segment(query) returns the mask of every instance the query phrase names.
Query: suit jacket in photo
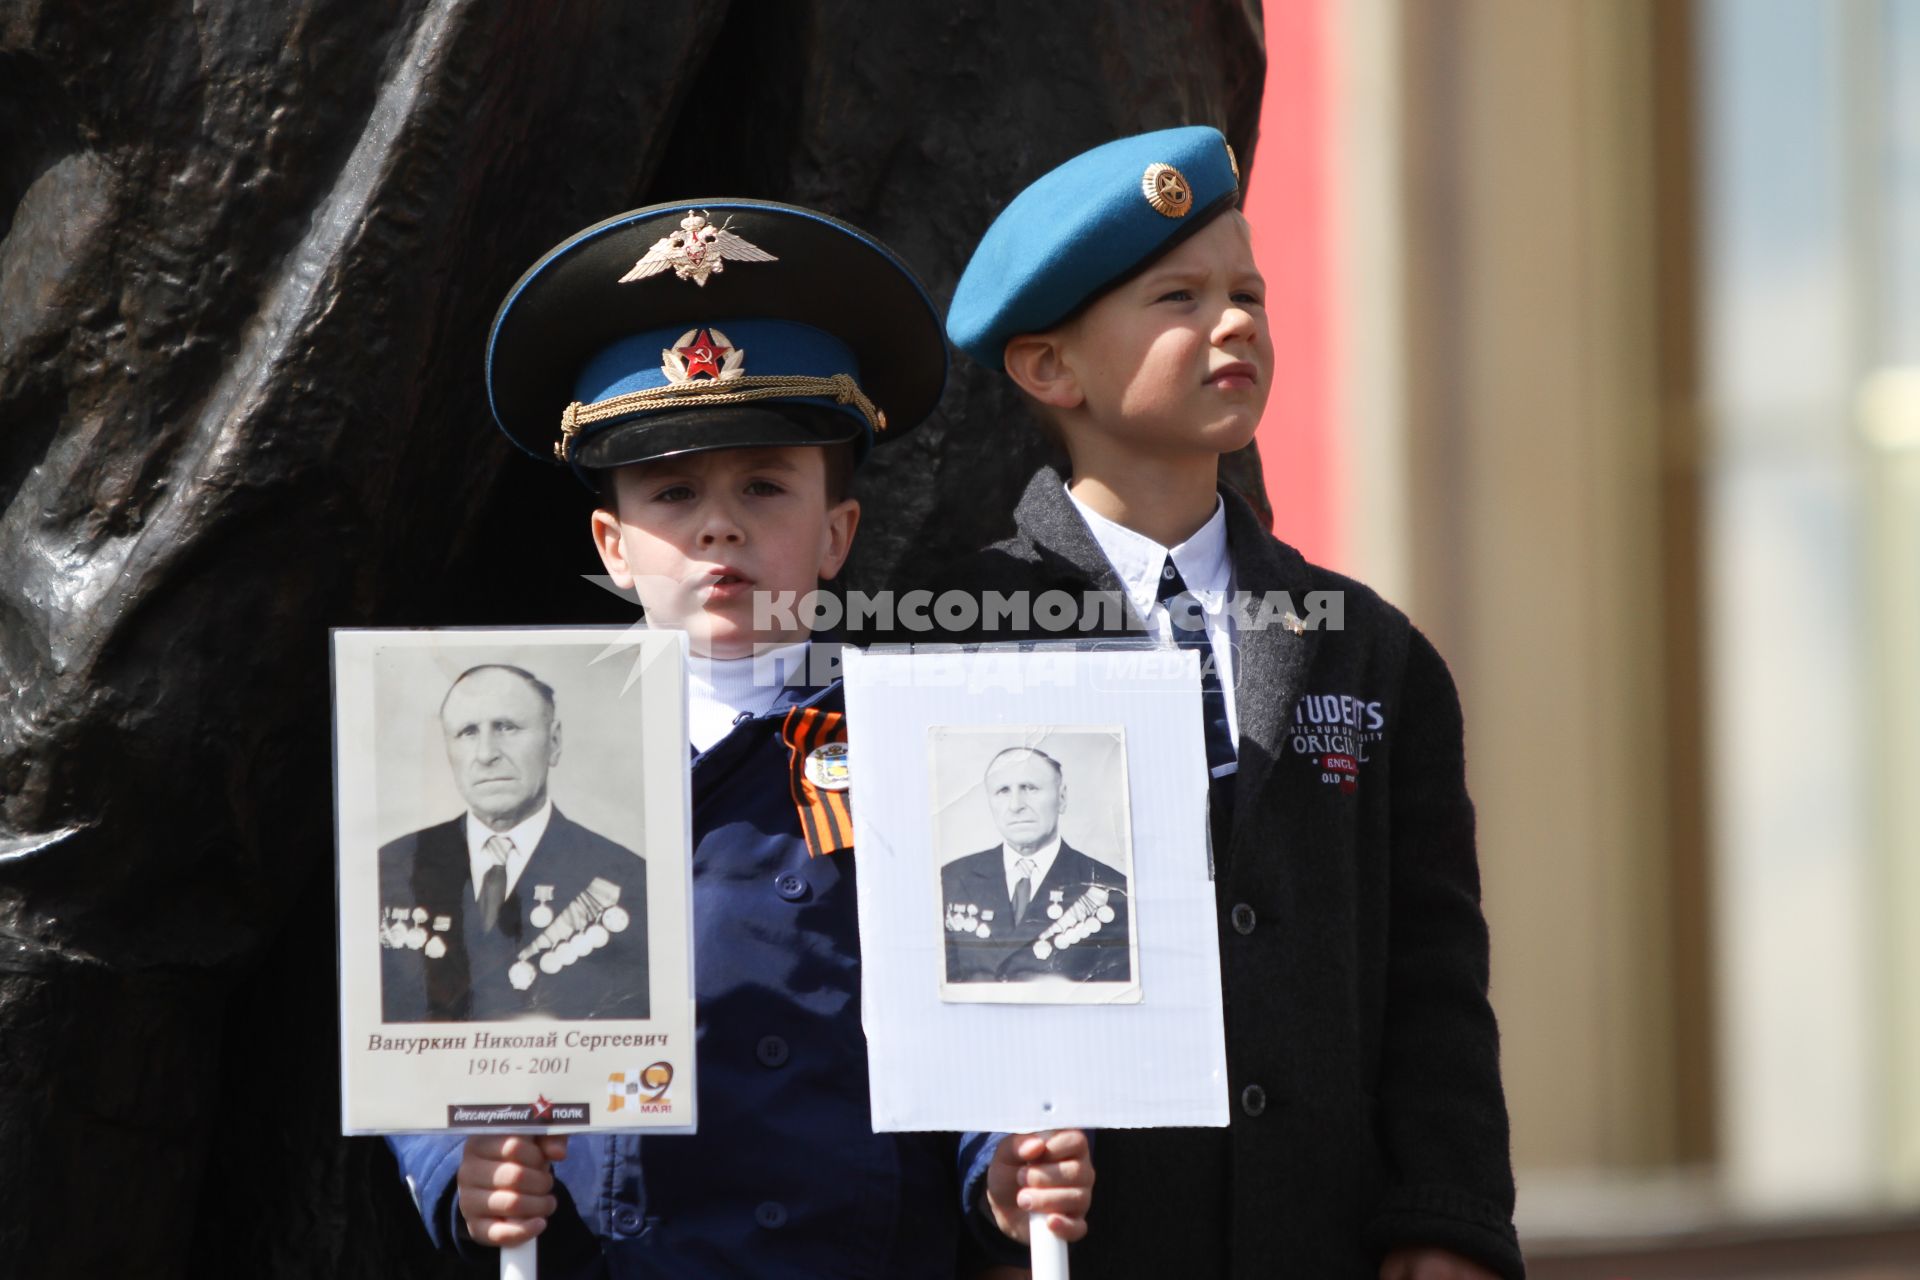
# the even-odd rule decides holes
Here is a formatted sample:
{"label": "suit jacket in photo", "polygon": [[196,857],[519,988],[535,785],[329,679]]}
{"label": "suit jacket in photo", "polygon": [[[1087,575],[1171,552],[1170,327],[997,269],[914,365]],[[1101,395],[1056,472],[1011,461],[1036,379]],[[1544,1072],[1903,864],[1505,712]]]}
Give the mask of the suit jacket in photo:
{"label": "suit jacket in photo", "polygon": [[[1131,982],[1127,879],[1115,869],[1061,842],[1055,859],[1035,891],[1023,917],[1014,920],[1001,846],[964,856],[942,867],[944,917],[984,920],[989,936],[946,928],[946,971],[948,983],[1012,982],[1059,977],[1081,982]],[[1059,903],[1064,912],[1095,886],[1106,887],[1113,920],[1068,946],[1053,945],[1045,959],[1036,955],[1034,945],[1054,922],[1048,915],[1049,904]]]}
{"label": "suit jacket in photo", "polygon": [[[1287,599],[1301,620],[1313,615],[1314,592],[1338,593],[1339,626],[1249,626],[1236,633],[1238,772],[1215,785],[1232,809],[1214,842],[1232,1127],[1102,1132],[1089,1236],[1072,1246],[1075,1270],[1104,1277],[1311,1277],[1315,1280],[1375,1280],[1383,1252],[1412,1244],[1453,1249],[1511,1280],[1525,1273],[1512,1220],[1514,1193],[1495,1019],[1488,999],[1489,941],[1483,915],[1459,701],[1444,661],[1408,618],[1361,583],[1310,563],[1271,535],[1240,496],[1223,488],[1234,589],[1258,601]],[[1018,503],[1014,536],[912,586],[969,591],[1107,593],[1121,601],[1126,635],[1145,629],[1057,471],[1043,467]],[[1098,632],[909,635],[910,640],[1086,639]]]}
{"label": "suit jacket in photo", "polygon": [[[473,887],[465,815],[399,838],[379,850],[382,926],[396,909],[424,916],[423,927],[445,948],[382,945],[382,1015],[385,1022],[480,1021],[540,1017],[562,1019],[649,1017],[646,875],[645,861],[626,848],[566,818],[556,806],[544,834],[501,907],[493,931],[484,929]],[[551,975],[534,962],[532,984],[518,990],[508,976],[523,950],[543,931],[530,921],[541,889],[552,889],[547,904],[557,920],[596,877],[616,885],[628,925]]]}

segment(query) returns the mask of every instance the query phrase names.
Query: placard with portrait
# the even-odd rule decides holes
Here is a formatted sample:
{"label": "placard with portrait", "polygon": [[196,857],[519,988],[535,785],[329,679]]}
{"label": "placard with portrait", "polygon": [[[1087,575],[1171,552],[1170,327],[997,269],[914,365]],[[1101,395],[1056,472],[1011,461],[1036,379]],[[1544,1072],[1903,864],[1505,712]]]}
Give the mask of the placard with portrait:
{"label": "placard with portrait", "polygon": [[1091,649],[847,653],[848,767],[858,860],[864,1020],[875,1131],[1221,1125],[1228,1117],[1217,928],[1207,818],[1209,786],[1197,662],[1191,650],[1106,645]]}
{"label": "placard with portrait", "polygon": [[348,1132],[511,1129],[526,1132],[639,1127],[687,1131],[695,1124],[685,637],[636,627],[334,632],[333,640],[344,1129]]}

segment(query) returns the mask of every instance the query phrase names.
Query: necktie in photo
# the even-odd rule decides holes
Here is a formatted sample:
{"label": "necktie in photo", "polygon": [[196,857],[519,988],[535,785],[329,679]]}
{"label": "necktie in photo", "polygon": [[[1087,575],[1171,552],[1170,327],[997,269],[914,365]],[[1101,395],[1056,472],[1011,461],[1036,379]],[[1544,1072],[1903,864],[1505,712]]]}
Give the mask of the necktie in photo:
{"label": "necktie in photo", "polygon": [[1012,898],[1012,910],[1015,923],[1021,920],[1030,904],[1034,887],[1032,879],[1037,868],[1033,859],[1021,858],[1016,861],[1016,870],[1019,876]]}
{"label": "necktie in photo", "polygon": [[1208,763],[1211,773],[1236,762],[1237,754],[1228,720],[1224,692],[1208,635],[1204,609],[1187,587],[1169,556],[1163,566],[1157,600],[1168,609],[1173,640],[1178,648],[1195,650],[1200,658],[1203,720]]}
{"label": "necktie in photo", "polygon": [[509,837],[494,835],[487,840],[482,850],[494,861],[482,878],[479,903],[483,927],[489,931],[494,929],[506,894],[507,880],[507,865],[515,847]]}

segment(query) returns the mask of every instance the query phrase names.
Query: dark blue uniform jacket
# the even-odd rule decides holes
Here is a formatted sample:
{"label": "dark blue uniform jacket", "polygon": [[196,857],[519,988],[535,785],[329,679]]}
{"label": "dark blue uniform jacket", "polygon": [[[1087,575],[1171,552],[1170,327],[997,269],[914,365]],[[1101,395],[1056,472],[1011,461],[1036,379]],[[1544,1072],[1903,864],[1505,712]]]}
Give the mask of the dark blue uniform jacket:
{"label": "dark blue uniform jacket", "polygon": [[[691,1136],[574,1136],[559,1172],[561,1207],[541,1240],[540,1277],[858,1277],[942,1280],[987,1255],[1018,1262],[1025,1250],[1001,1239],[976,1209],[997,1134],[876,1134],[871,1131],[866,1048],[861,1022],[853,850],[811,857],[791,776],[794,753],[782,733],[793,713],[841,709],[838,684],[823,691],[787,690],[769,714],[745,721],[692,763],[699,1133]],[[464,1140],[456,1135],[389,1138],[435,1243],[494,1266],[495,1252],[474,1245],[461,1226],[452,1188]]]}

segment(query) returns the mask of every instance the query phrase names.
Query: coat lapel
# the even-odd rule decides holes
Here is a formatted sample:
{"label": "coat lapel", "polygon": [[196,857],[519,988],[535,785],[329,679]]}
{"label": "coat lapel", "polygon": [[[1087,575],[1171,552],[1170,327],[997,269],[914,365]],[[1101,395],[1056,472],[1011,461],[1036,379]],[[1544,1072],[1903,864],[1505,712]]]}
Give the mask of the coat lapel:
{"label": "coat lapel", "polygon": [[1114,569],[1066,492],[1064,479],[1051,466],[1044,466],[1032,477],[1016,509],[1017,526],[1026,534],[1048,570],[1079,587],[1119,594],[1127,632],[1144,631],[1145,623],[1132,606]]}
{"label": "coat lapel", "polygon": [[1057,889],[1063,891],[1069,900],[1076,895],[1066,892],[1077,887],[1082,877],[1080,873],[1083,867],[1080,854],[1063,840],[1059,850],[1047,873],[1036,886],[1030,913],[1044,913],[1048,892]]}
{"label": "coat lapel", "polygon": [[1009,919],[1011,914],[1010,904],[999,847],[986,851],[991,857],[982,857],[968,869],[961,882],[961,887],[966,896],[960,900],[971,902],[982,909],[995,911],[997,919]]}
{"label": "coat lapel", "polygon": [[1235,846],[1257,829],[1256,806],[1288,735],[1289,718],[1302,694],[1305,677],[1321,635],[1316,629],[1297,634],[1281,624],[1258,625],[1264,601],[1285,592],[1289,603],[1280,607],[1303,611],[1310,582],[1307,565],[1298,552],[1271,537],[1244,501],[1230,491],[1223,491],[1236,592],[1247,593],[1249,626],[1236,631],[1236,705],[1239,765],[1235,778]]}

